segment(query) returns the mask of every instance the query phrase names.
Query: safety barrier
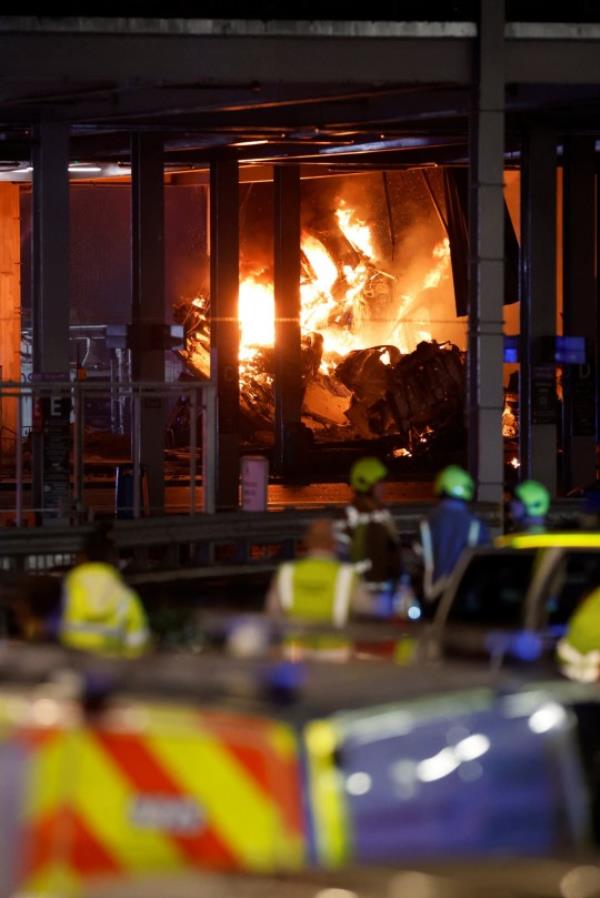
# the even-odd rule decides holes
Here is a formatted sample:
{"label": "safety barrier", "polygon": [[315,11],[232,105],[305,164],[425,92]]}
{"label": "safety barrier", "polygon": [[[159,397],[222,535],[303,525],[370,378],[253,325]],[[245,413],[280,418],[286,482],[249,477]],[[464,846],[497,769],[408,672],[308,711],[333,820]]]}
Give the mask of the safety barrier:
{"label": "safety barrier", "polygon": [[[253,568],[272,569],[279,561],[293,557],[310,521],[317,515],[337,514],[336,508],[317,508],[271,512],[183,515],[131,520],[116,520],[114,526],[114,537],[122,558],[129,559],[128,574],[132,582],[171,580],[248,571]],[[0,531],[0,570],[7,572],[25,572],[38,573],[69,566],[74,560],[91,525],[77,527],[27,528],[6,528]],[[399,530],[409,544],[418,530],[418,522],[431,508],[431,502],[394,507],[392,512]],[[476,509],[490,526],[499,526],[496,506],[479,505]]]}
{"label": "safety barrier", "polygon": [[[122,557],[128,560],[128,578],[134,583],[191,578],[199,578],[272,569],[282,560],[293,557],[310,521],[317,515],[337,514],[336,509],[323,507],[319,509],[292,509],[276,512],[178,515],[132,520],[117,520],[114,524],[115,541]],[[0,573],[42,573],[71,566],[91,525],[75,527],[29,528],[0,528]],[[431,502],[397,506],[391,510],[397,526],[407,544],[417,534],[419,521],[432,507]],[[581,507],[581,500],[560,500],[553,504],[549,522],[555,527],[573,526]],[[477,504],[475,510],[490,528],[498,530],[500,525],[497,506]]]}
{"label": "safety barrier", "polygon": [[[96,510],[84,480],[87,423],[98,413],[98,406],[106,406],[108,419],[112,421],[114,404],[119,408],[119,430],[127,445],[125,459],[105,461],[103,467],[111,468],[111,476],[119,466],[127,478],[126,491],[127,497],[120,510],[137,520],[142,514],[144,497],[141,429],[144,408],[159,408],[167,402],[184,398],[188,406],[189,430],[189,452],[178,454],[178,460],[184,464],[183,481],[189,484],[188,511],[192,515],[199,511],[198,494],[199,454],[201,449],[202,494],[202,511],[215,511],[216,431],[216,387],[212,382],[199,380],[169,383],[133,381],[127,382],[33,380],[24,383],[0,382],[0,395],[5,415],[14,422],[14,439],[10,451],[4,451],[1,460],[2,509],[4,518],[10,517],[17,527],[35,521],[35,516],[53,510],[58,519],[72,523],[87,520]],[[202,416],[202,436],[198,432],[198,419]],[[39,493],[37,505],[34,495],[34,487]],[[40,472],[36,488],[36,471]],[[97,458],[93,465],[102,466]]]}

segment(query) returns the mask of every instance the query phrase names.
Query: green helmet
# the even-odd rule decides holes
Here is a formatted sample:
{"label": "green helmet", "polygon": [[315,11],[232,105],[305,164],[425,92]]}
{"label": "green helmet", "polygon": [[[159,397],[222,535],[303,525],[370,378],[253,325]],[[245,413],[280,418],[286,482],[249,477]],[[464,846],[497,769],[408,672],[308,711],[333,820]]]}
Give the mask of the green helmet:
{"label": "green helmet", "polygon": [[441,471],[437,476],[434,485],[434,490],[437,495],[445,495],[450,497],[469,501],[473,498],[474,492],[474,482],[470,474],[459,466],[451,465]]}
{"label": "green helmet", "polygon": [[375,457],[365,457],[358,460],[352,467],[350,475],[350,484],[355,491],[361,493],[368,493],[373,487],[387,476],[387,469],[380,460]]}
{"label": "green helmet", "polygon": [[547,514],[550,506],[550,494],[544,485],[534,480],[527,480],[517,486],[515,490],[515,496],[522,504],[528,517],[542,517]]}

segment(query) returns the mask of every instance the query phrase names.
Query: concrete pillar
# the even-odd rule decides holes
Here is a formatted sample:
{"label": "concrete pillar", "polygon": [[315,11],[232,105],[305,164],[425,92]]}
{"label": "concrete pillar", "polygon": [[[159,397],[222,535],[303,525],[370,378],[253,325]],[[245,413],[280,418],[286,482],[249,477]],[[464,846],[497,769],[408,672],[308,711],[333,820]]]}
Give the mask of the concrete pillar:
{"label": "concrete pillar", "polygon": [[523,479],[535,479],[543,483],[554,497],[557,485],[557,429],[556,368],[542,359],[542,338],[556,335],[556,140],[554,133],[537,130],[525,135],[522,146],[521,181],[521,299],[520,384],[520,449],[521,475]]}
{"label": "concrete pillar", "polygon": [[598,400],[597,367],[597,340],[598,318],[595,265],[596,233],[594,137],[578,136],[565,139],[564,159],[563,250],[563,318],[565,335],[586,337],[587,342],[588,362],[581,366],[570,366],[563,369],[563,487],[566,492],[573,487],[587,484],[596,478],[596,409]]}
{"label": "concrete pillar", "polygon": [[240,333],[238,311],[239,272],[239,196],[237,159],[223,158],[210,163],[210,210],[211,338],[211,375],[217,386],[217,414],[218,430],[216,504],[217,510],[232,510],[238,507],[240,424],[239,357]]}
{"label": "concrete pillar", "polygon": [[[5,381],[20,381],[21,377],[20,352],[21,332],[20,238],[20,189],[18,185],[5,182],[0,184],[0,357],[1,379]],[[12,454],[14,450],[17,422],[17,403],[13,398],[0,399],[0,423],[2,430],[1,452]]]}
{"label": "concrete pillar", "polygon": [[[34,380],[40,382],[69,380],[69,320],[70,306],[69,283],[69,125],[56,122],[43,122],[35,127],[33,150],[32,283],[33,369]],[[69,453],[70,445],[69,400],[47,393],[41,403],[42,429],[34,435],[33,456],[33,507],[43,508],[43,518],[49,522],[67,521],[70,507]]]}
{"label": "concrete pillar", "polygon": [[300,315],[300,170],[298,164],[275,168],[274,180],[274,263],[275,323],[275,464],[279,471],[292,473],[300,467],[302,385]]}
{"label": "concrete pillar", "polygon": [[[134,381],[165,382],[165,352],[160,343],[159,332],[165,323],[163,147],[162,138],[150,133],[132,134],[131,143],[132,229],[132,374]],[[149,506],[151,514],[161,514],[164,510],[165,400],[149,396],[142,399],[139,409],[140,425],[140,460],[147,477]]]}
{"label": "concrete pillar", "polygon": [[470,289],[468,398],[469,467],[476,480],[478,500],[501,504],[503,487],[503,445],[501,433],[503,357],[504,243],[503,157],[504,141],[504,3],[497,0],[481,0],[477,61],[477,87],[474,93],[470,124]]}

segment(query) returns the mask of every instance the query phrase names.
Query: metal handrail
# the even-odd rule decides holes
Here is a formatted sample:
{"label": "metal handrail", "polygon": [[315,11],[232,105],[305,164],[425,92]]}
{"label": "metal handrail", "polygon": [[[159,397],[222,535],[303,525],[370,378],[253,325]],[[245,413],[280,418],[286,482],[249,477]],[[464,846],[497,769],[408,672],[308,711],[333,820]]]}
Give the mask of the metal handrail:
{"label": "metal handrail", "polygon": [[142,398],[154,397],[161,399],[183,394],[190,395],[190,493],[189,514],[194,515],[197,509],[196,492],[198,440],[196,416],[198,412],[198,391],[202,391],[203,427],[202,454],[203,484],[203,511],[214,514],[216,506],[215,488],[216,482],[216,385],[211,380],[202,380],[167,383],[158,381],[131,381],[118,383],[86,380],[57,379],[54,374],[51,380],[35,379],[28,381],[0,381],[0,398],[13,398],[17,401],[15,455],[15,517],[17,528],[23,525],[23,400],[50,396],[71,397],[74,422],[72,446],[73,454],[73,496],[76,508],[81,511],[83,504],[83,441],[86,397],[106,394],[109,399],[115,395],[129,398],[132,404],[132,419],[131,424],[133,479],[133,517],[139,519],[141,512],[140,476],[141,472],[141,446],[140,431]]}

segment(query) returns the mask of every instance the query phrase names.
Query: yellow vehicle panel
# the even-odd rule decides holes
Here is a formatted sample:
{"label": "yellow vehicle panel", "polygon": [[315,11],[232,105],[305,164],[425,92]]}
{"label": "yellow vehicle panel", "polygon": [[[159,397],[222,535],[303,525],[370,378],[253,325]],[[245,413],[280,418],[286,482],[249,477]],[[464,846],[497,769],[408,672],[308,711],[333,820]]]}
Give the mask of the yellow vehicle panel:
{"label": "yellow vehicle panel", "polygon": [[117,706],[96,722],[82,720],[76,706],[46,697],[25,700],[11,694],[0,696],[0,737],[3,746],[17,748],[25,774],[19,810],[18,869],[12,873],[20,889],[29,895],[73,894],[80,884],[113,879],[119,882],[141,874],[179,872],[201,868],[251,871],[294,870],[303,864],[306,850],[296,740],[289,725],[262,717],[182,707],[137,704]]}

